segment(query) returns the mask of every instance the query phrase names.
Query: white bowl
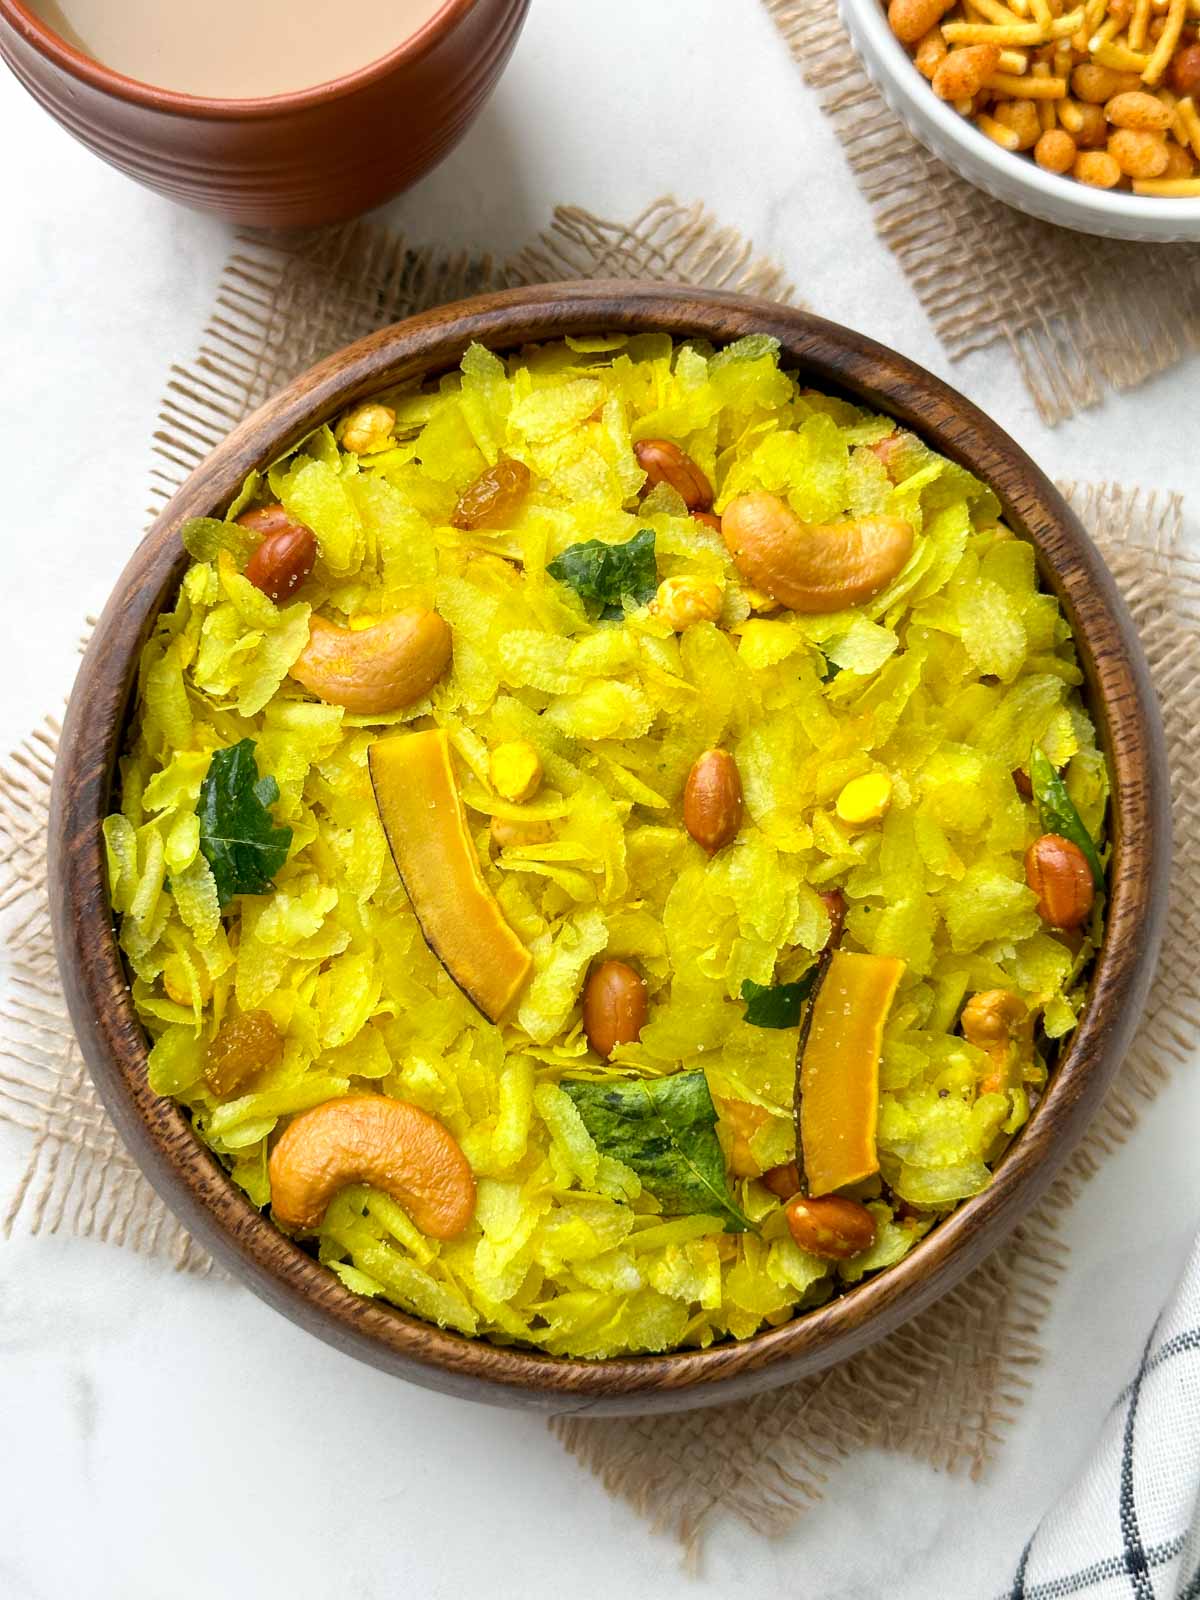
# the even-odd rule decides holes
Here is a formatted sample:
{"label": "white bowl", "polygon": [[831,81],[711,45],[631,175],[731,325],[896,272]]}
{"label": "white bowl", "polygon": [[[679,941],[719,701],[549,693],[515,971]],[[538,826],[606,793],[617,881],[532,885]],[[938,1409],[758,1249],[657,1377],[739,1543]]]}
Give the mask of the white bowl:
{"label": "white bowl", "polygon": [[1164,199],[1090,188],[1073,179],[1046,172],[1026,156],[1005,151],[935,95],[889,27],[882,0],[839,0],[843,19],[866,72],[912,135],[961,177],[996,198],[1032,216],[1077,231],[1114,238],[1164,243],[1200,241],[1200,198]]}

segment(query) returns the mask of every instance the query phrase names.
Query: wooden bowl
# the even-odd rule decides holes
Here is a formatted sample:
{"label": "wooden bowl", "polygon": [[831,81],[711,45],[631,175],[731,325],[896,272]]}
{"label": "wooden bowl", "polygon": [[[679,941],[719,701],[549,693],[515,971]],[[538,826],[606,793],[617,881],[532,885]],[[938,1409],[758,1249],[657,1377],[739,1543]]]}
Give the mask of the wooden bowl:
{"label": "wooden bowl", "polygon": [[258,99],[226,100],[189,95],[154,87],[117,73],[77,51],[18,0],[0,0],[0,54],[30,93],[67,130],[104,160],[163,195],[238,223],[277,227],[311,226],[354,217],[413,184],[448,153],[480,110],[516,42],[530,0],[446,0],[438,14],[391,53],[347,76],[296,92]]}
{"label": "wooden bowl", "polygon": [[[606,282],[520,289],[447,306],[374,334],[315,367],[236,429],[180,489],[130,560],[96,628],[71,699],[54,779],[50,840],[52,912],[63,981],[84,1057],[126,1143],[158,1191],[198,1240],[269,1303],[330,1343],[385,1370],[453,1395],[542,1410],[635,1413],[720,1403],[801,1377],[851,1355],[929,1305],[982,1259],[1040,1196],[1075,1144],[1121,1061],[1148,989],[1160,937],[1169,864],[1168,785],[1159,715],[1131,620],[1097,551],[1056,489],[994,422],[929,373],[861,336],[784,305],[727,294]],[[887,412],[994,487],[1012,524],[1034,543],[1044,579],[1060,598],[1073,625],[1094,715],[1113,775],[1111,894],[1105,938],[1082,1021],[1032,1118],[999,1165],[993,1183],[931,1232],[902,1262],[782,1327],[702,1351],[600,1361],[563,1359],[460,1337],[350,1292],[255,1209],[198,1140],[182,1110],[147,1087],[145,1036],[132,1006],[106,896],[100,822],[110,809],[117,758],[125,739],[139,652],[159,609],[173,596],[187,562],[177,532],[187,517],[222,514],[249,471],[270,462],[347,404],[403,380],[452,370],[471,339],[497,349],[601,330],[658,330],[722,342],[753,332],[773,334],[805,381]]]}

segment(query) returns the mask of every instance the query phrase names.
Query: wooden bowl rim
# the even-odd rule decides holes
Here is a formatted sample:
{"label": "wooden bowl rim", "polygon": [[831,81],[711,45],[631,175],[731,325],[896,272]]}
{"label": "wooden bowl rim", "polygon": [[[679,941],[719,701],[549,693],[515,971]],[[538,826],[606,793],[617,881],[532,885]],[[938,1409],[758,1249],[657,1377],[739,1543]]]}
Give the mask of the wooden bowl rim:
{"label": "wooden bowl rim", "polygon": [[421,59],[478,4],[480,0],[445,0],[424,25],[389,52],[344,75],[299,90],[242,99],[195,95],[150,84],[113,69],[73,46],[21,0],[0,0],[0,21],[6,21],[46,59],[81,82],[109,96],[145,108],[203,121],[259,120],[285,116],[311,107],[337,101]]}
{"label": "wooden bowl rim", "polygon": [[[1170,855],[1166,756],[1158,710],[1134,626],[1101,557],[1059,492],[997,424],[933,375],[875,342],[792,307],[740,295],[678,286],[596,280],[509,290],[440,307],[370,335],[309,370],[233,431],[174,495],[126,566],[93,635],[71,698],[54,778],[49,845],[51,911],[64,987],[83,1053],[102,1097],[143,1171],[189,1230],[263,1298],[320,1337],[385,1370],[469,1398],[562,1411],[639,1412],[720,1403],[828,1366],[889,1332],[944,1293],[1007,1234],[1056,1174],[1111,1081],[1143,1005],[1161,936]],[[473,339],[499,350],[600,330],[706,336],[719,344],[756,331],[780,338],[785,360],[820,388],[842,391],[902,421],[992,485],[1015,524],[1035,546],[1043,576],[1068,609],[1113,778],[1113,845],[1107,930],[1080,1025],[1032,1118],[1000,1164],[991,1185],[936,1227],[903,1261],[784,1326],[708,1349],[590,1361],[553,1357],[453,1334],[350,1292],[255,1209],[200,1143],[179,1107],[150,1093],[144,1034],[134,1012],[107,905],[100,825],[128,715],[132,674],[144,637],[187,564],[176,531],[186,517],[223,511],[251,469],[273,459],[342,407],[409,377],[450,370]]]}

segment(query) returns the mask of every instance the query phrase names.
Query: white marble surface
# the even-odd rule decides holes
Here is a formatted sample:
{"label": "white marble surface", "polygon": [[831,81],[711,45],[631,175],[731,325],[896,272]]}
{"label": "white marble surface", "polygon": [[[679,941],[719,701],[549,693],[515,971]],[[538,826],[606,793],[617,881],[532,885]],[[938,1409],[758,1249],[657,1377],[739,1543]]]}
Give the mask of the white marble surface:
{"label": "white marble surface", "polygon": [[[448,1401],[386,1379],[311,1341],[232,1284],[190,1280],[113,1248],[78,1240],[13,1238],[0,1249],[0,1600],[193,1600],[234,1587],[267,1600],[568,1593],[573,1596],[807,1593],[824,1597],[984,1597],[1000,1584],[1032,1523],[1079,1463],[1177,1271],[1200,1215],[1200,1170],[1193,1152],[1200,1091],[1194,1066],[1180,1072],[1063,1225],[1072,1260],[1045,1331],[1047,1354],[1024,1412],[984,1483],[961,1482],[881,1453],[856,1456],[790,1537],[769,1545],[732,1523],[716,1529],[699,1579],[683,1574],[677,1552],[567,1459],[540,1422]],[[987,408],[1055,475],[1171,487],[1189,494],[1199,544],[1200,467],[1179,440],[1198,362],[1051,433],[1043,428],[1006,357],[990,352],[950,370],[911,291],[875,238],[832,136],[755,0],[538,0],[509,72],[478,125],[443,167],[386,213],[413,238],[506,251],[527,241],[561,200],[627,219],[661,192],[701,199],[783,261],[813,308],[877,336],[950,377]],[[0,740],[8,747],[69,689],[81,617],[99,606],[144,523],[149,438],[168,364],[193,352],[230,239],[223,225],[178,211],[98,164],[46,119],[6,75],[0,82],[5,244],[0,249],[3,477],[0,504]],[[25,1137],[0,1124],[0,1198],[6,1198],[24,1158]]]}

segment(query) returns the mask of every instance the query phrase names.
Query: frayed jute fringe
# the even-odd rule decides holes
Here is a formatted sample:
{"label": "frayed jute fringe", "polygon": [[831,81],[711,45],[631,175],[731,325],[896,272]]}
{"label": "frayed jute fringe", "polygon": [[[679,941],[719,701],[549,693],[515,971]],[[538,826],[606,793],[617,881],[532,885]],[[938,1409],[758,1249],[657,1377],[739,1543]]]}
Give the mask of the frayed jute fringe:
{"label": "frayed jute fringe", "polygon": [[[1116,573],[1144,639],[1168,722],[1178,858],[1166,951],[1142,1031],[1102,1112],[1050,1195],[1007,1245],[936,1306],[874,1349],[811,1380],[730,1407],[673,1417],[611,1421],[559,1420],[552,1424],[565,1445],[607,1485],[695,1554],[713,1517],[732,1513],[763,1534],[779,1533],[820,1496],[843,1460],[863,1447],[890,1447],[952,1472],[980,1473],[1024,1400],[1042,1325],[1067,1256],[1057,1223],[1086,1177],[1126,1138],[1174,1060],[1183,1060],[1198,1034],[1198,1002],[1190,955],[1200,944],[1200,724],[1188,714],[1200,628],[1200,568],[1183,554],[1181,502],[1112,488],[1064,486]],[[701,210],[661,199],[629,225],[603,221],[575,208],[561,208],[547,233],[508,262],[440,257],[361,224],[280,243],[245,236],[223,275],[215,313],[195,361],[172,371],[154,445],[153,512],[238,419],[303,368],[358,335],[435,303],[504,284],[603,275],[689,281],[788,298],[791,292],[779,269]],[[8,957],[0,1026],[0,1117],[29,1131],[29,1162],[1,1222],[5,1231],[72,1232],[127,1245],[194,1271],[210,1271],[211,1260],[177,1224],[126,1154],[86,1075],[65,1012],[50,936],[44,873],[48,791],[59,729],[49,720],[0,766],[0,932]]]}
{"label": "frayed jute fringe", "polygon": [[952,359],[998,343],[1010,348],[1042,418],[1051,426],[1103,400],[1106,391],[1132,388],[1200,348],[1200,246],[1130,243],[1079,235],[1025,216],[965,182],[915,140],[867,78],[838,15],[837,0],[765,0],[767,8],[809,84],[817,91],[873,213],[879,235],[897,257]]}

